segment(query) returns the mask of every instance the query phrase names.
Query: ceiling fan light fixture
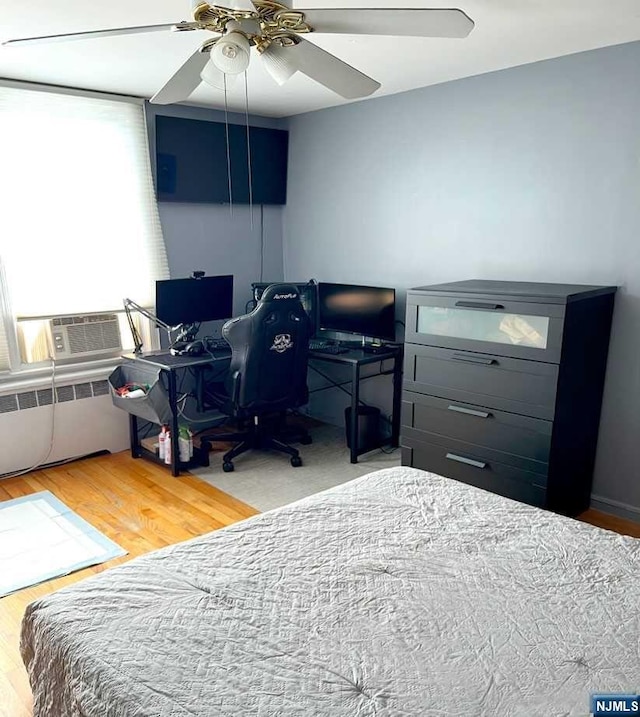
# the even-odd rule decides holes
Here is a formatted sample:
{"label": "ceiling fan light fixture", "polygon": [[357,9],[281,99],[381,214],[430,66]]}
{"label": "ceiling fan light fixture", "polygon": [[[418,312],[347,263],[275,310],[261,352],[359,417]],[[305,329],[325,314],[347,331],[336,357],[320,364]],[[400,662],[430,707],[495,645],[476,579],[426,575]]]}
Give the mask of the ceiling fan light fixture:
{"label": "ceiling fan light fixture", "polygon": [[242,33],[233,31],[219,39],[211,50],[211,60],[220,71],[226,74],[239,74],[245,71],[249,65],[250,53],[250,45],[248,40]]}
{"label": "ceiling fan light fixture", "polygon": [[209,60],[203,69],[200,74],[201,79],[210,86],[221,91],[225,89],[225,77],[226,79],[226,87],[229,88],[235,80],[236,76],[235,74],[226,74],[215,65],[212,59]]}
{"label": "ceiling fan light fixture", "polygon": [[261,51],[260,56],[265,68],[272,78],[281,86],[295,74],[298,68],[294,64],[290,55],[285,47],[275,43],[271,43],[265,49]]}

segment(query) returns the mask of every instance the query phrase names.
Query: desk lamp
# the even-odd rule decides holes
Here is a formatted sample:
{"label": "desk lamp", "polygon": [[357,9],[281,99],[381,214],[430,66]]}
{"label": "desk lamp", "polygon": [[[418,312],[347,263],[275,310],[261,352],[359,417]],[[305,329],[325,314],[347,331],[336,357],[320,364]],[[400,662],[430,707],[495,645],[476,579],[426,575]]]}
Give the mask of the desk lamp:
{"label": "desk lamp", "polygon": [[140,354],[142,350],[143,341],[132,317],[131,312],[133,310],[141,314],[152,322],[157,327],[166,330],[171,345],[171,333],[176,327],[172,327],[162,321],[150,311],[136,303],[129,298],[125,298],[123,301],[128,323],[134,340],[134,354]]}

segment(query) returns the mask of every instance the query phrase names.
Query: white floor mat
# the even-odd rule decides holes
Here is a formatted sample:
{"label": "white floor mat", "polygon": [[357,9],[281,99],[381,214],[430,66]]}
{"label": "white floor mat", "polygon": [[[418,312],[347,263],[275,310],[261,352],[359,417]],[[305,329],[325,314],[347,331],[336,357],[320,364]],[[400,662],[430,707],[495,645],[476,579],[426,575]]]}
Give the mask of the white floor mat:
{"label": "white floor mat", "polygon": [[0,503],[0,597],[32,585],[123,555],[127,552],[103,535],[66,506],[48,491],[38,493]]}

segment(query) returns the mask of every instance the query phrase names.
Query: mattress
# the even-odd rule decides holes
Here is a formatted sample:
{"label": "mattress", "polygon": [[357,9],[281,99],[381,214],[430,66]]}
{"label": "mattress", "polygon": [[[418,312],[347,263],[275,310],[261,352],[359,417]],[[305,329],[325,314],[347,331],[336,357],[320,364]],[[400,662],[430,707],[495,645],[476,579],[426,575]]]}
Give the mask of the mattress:
{"label": "mattress", "polygon": [[34,691],[34,717],[324,716],[329,717],[480,715],[587,715],[590,693],[637,690],[639,677],[640,542],[418,470],[404,467],[379,471],[325,492],[190,541],[149,554],[32,603],[24,615],[21,648]]}

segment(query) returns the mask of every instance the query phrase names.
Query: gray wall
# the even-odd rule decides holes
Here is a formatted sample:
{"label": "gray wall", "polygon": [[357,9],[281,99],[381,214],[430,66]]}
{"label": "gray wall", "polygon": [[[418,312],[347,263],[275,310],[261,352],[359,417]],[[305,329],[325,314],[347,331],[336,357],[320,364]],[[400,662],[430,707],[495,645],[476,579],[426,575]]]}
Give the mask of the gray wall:
{"label": "gray wall", "polygon": [[596,506],[623,513],[625,508],[640,510],[640,478],[638,442],[640,438],[640,145],[640,84],[637,80],[640,63],[640,42],[553,60],[291,118],[288,204],[284,216],[284,277],[315,276],[318,280],[385,285],[401,289],[433,282],[477,278],[619,285],[598,450],[594,490]]}
{"label": "gray wall", "polygon": [[265,281],[282,279],[282,208],[277,206],[253,207],[253,221],[247,205],[235,205],[231,216],[229,205],[215,205],[171,203],[159,203],[159,210],[167,251],[171,278],[189,277],[193,270],[204,270],[207,275],[234,274],[234,316],[243,313],[246,303],[251,297],[251,283],[260,280],[262,275]]}
{"label": "gray wall", "polygon": [[[244,313],[245,305],[251,297],[251,282],[262,280],[280,280],[283,276],[282,217],[283,211],[281,206],[255,206],[252,210],[246,205],[223,205],[161,202],[158,207],[167,250],[171,278],[189,277],[194,270],[204,270],[207,275],[234,274],[234,316]],[[159,106],[147,104],[146,108],[152,161],[155,177],[155,115],[166,115],[221,122],[225,120],[224,112],[209,109],[183,106]],[[286,121],[250,115],[250,125],[286,129]],[[245,116],[229,113],[229,123],[245,124]],[[215,325],[202,327],[207,333],[218,334],[222,323],[217,321]]]}

